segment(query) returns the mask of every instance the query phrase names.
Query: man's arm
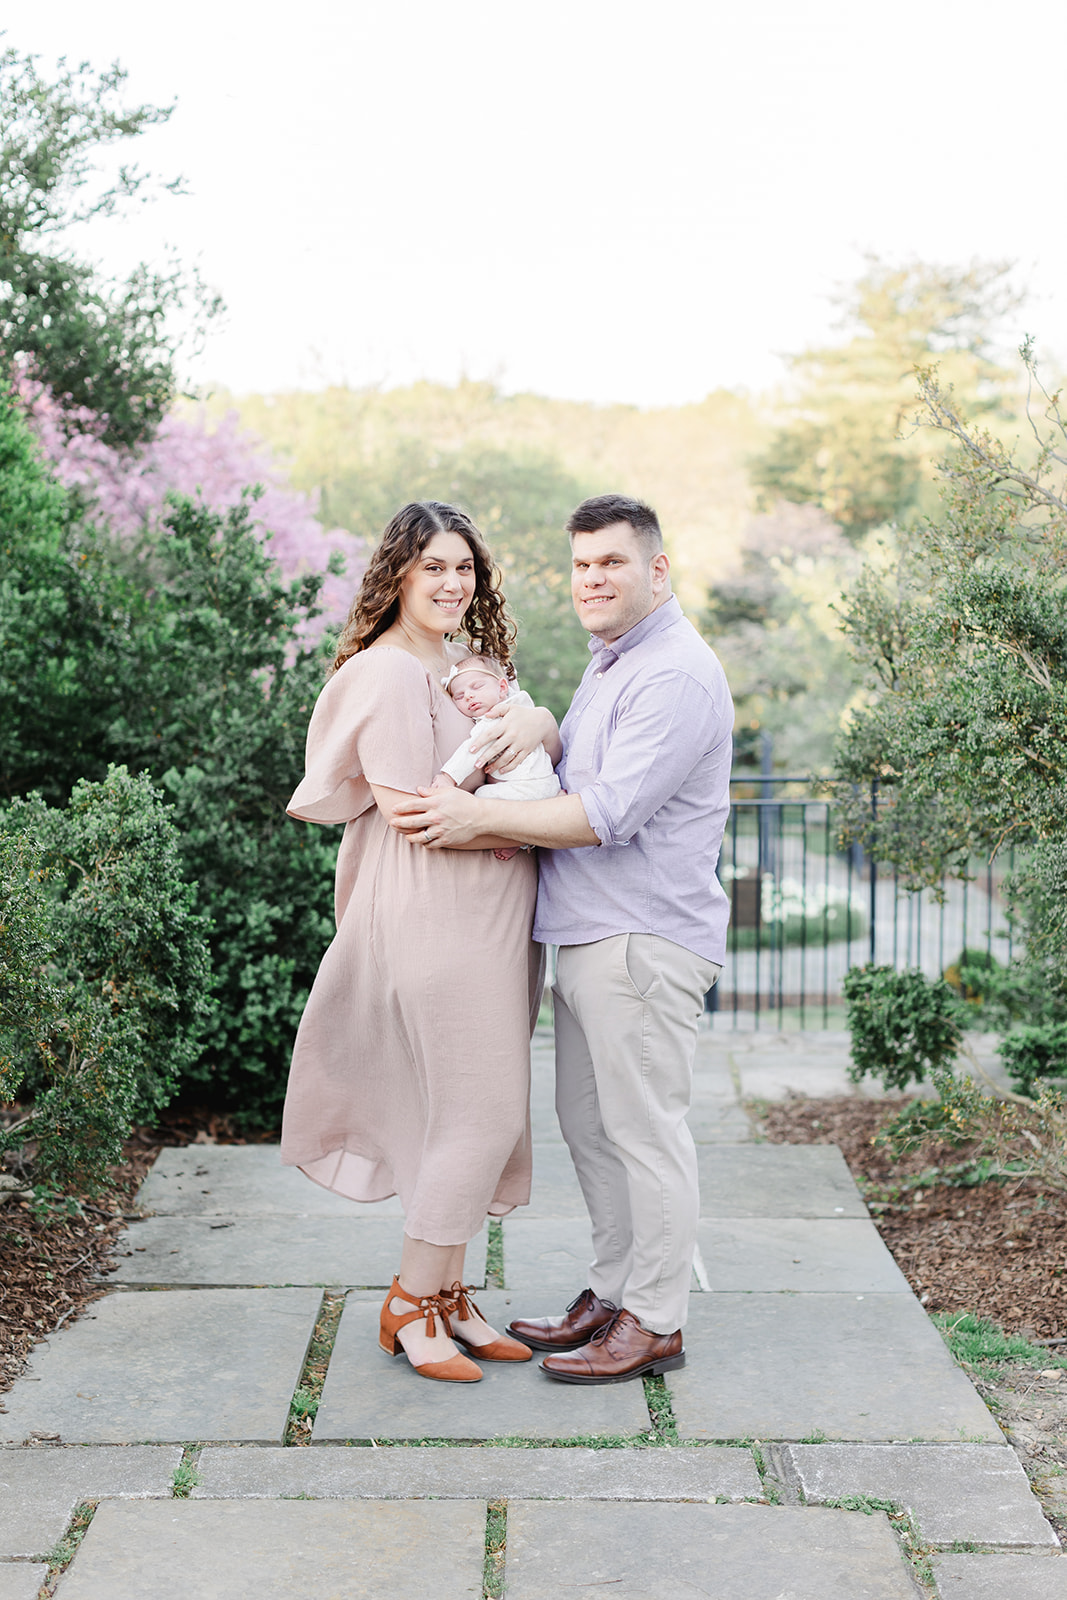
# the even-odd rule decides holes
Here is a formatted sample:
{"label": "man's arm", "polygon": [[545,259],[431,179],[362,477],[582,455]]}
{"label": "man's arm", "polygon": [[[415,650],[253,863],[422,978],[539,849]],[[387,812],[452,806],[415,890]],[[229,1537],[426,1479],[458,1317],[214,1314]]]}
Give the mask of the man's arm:
{"label": "man's arm", "polygon": [[509,701],[491,709],[477,735],[479,764],[495,772],[510,772],[542,743],[555,766],[562,757],[562,745],[556,720],[546,708]]}
{"label": "man's arm", "polygon": [[429,839],[417,838],[429,848],[480,848],[491,835],[493,843],[511,842],[554,848],[574,848],[596,846],[601,842],[589,824],[582,801],[578,795],[564,795],[548,800],[511,802],[472,796],[461,790],[420,791],[420,800],[404,799],[394,807],[390,822],[397,831],[413,836],[429,833]]}

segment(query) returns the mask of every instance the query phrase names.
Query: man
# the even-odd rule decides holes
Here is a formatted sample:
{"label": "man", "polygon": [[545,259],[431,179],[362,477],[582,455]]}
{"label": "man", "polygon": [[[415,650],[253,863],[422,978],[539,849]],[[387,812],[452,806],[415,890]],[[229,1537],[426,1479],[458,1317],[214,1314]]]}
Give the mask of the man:
{"label": "man", "polygon": [[582,502],[567,522],[572,548],[572,598],[590,638],[591,659],[560,731],[563,753],[557,769],[565,794],[556,800],[505,803],[452,791],[401,806],[394,824],[434,849],[495,836],[542,847],[535,939],[559,946],[554,989],[558,1115],[591,1216],[594,1251],[588,1286],[560,1317],[512,1322],[511,1335],[548,1354],[541,1368],[556,1379],[579,1384],[614,1382],[680,1367],[698,1212],[696,1155],[687,1125],[698,1020],[724,960],[728,902],[714,872],[728,814],[733,712],[722,668],[673,598],[657,515],[641,501],[611,494]]}

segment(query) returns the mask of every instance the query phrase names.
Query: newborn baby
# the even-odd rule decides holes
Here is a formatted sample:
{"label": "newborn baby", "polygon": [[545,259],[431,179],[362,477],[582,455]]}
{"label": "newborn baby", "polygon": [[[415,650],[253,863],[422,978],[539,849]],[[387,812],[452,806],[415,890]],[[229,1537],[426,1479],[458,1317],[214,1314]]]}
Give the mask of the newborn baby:
{"label": "newborn baby", "polygon": [[[486,712],[509,698],[531,706],[530,696],[510,682],[502,667],[490,657],[472,654],[452,666],[444,685],[458,709],[474,720],[473,735],[483,728],[492,731],[492,722],[486,722]],[[490,794],[498,800],[538,800],[556,797],[562,789],[545,746],[540,745],[512,770],[489,776],[491,781],[474,790],[475,795]],[[471,739],[466,739],[433,779],[432,788],[457,786],[484,764],[479,751],[470,752]],[[495,851],[498,859],[508,859],[515,854],[518,846]]]}

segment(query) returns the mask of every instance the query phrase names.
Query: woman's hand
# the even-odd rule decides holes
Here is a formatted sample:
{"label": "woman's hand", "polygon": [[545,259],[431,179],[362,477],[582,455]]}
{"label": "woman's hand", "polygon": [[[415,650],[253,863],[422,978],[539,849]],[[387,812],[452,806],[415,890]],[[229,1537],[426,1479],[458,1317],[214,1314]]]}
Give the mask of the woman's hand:
{"label": "woman's hand", "polygon": [[560,759],[562,752],[558,729],[554,716],[545,708],[505,702],[486,713],[486,720],[493,719],[493,728],[481,730],[470,748],[485,759],[479,762],[486,770],[496,774],[508,772],[518,765],[540,745],[544,744],[554,764]]}
{"label": "woman's hand", "polygon": [[481,834],[477,821],[479,803],[475,798],[460,788],[432,790],[419,787],[419,799],[407,798],[394,807],[389,822],[394,829],[408,837],[410,841],[431,849],[462,847]]}

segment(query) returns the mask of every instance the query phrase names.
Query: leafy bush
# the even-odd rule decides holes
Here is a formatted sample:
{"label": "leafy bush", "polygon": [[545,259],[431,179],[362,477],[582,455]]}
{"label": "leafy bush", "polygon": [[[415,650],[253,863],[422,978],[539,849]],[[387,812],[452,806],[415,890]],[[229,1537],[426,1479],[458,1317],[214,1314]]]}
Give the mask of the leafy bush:
{"label": "leafy bush", "polygon": [[312,641],[322,574],[284,581],[254,521],[251,500],[219,513],[189,499],[174,504],[139,544],[121,543],[78,520],[78,505],[52,482],[11,399],[0,403],[0,793],[17,796],[38,789],[49,803],[63,803],[80,778],[102,779],[110,761],[151,774],[173,805],[185,878],[196,886],[198,908],[210,919],[214,1006],[200,1055],[184,1072],[194,1093],[250,1121],[270,1122],[281,1107],[292,1038],[321,954],[332,934],[333,870],[339,833],[290,822],[284,806],[301,773],[307,721],[325,675],[325,650]]}
{"label": "leafy bush", "polygon": [[1022,1094],[1032,1095],[1036,1079],[1046,1077],[1067,1078],[1067,1022],[1053,1022],[1044,1024],[1028,1025],[1017,1029],[1003,1039],[998,1048],[1015,1089]]}
{"label": "leafy bush", "polygon": [[985,1094],[966,1073],[957,1077],[945,1066],[931,1073],[940,1098],[934,1101],[915,1101],[881,1131],[878,1142],[885,1143],[895,1157],[937,1144],[970,1144],[974,1147],[969,1165],[982,1167],[984,1176],[1018,1179],[1035,1178],[1044,1189],[1067,1194],[1067,1095],[1045,1083],[1037,1084],[1032,1098],[1006,1092]]}
{"label": "leafy bush", "polygon": [[867,1075],[881,1078],[889,1088],[903,1089],[913,1082],[920,1082],[937,1069],[948,1065],[956,1055],[961,1039],[961,1030],[955,1014],[956,1002],[949,986],[941,979],[931,982],[917,969],[898,971],[890,967],[868,965],[849,969],[842,988],[847,1002],[853,1082]]}
{"label": "leafy bush", "polygon": [[[1067,695],[1067,614],[1063,605],[1067,561],[1067,420],[1058,395],[1043,391],[1028,340],[1021,351],[1026,372],[1029,426],[1004,444],[966,419],[954,389],[933,370],[919,372],[920,417],[953,447],[942,463],[943,499],[938,517],[888,539],[844,601],[843,618],[854,648],[871,675],[872,693],[842,732],[837,764],[845,836],[897,871],[908,887],[935,886],[944,873],[969,874],[978,855],[990,861],[1009,843],[1017,852],[1015,869],[1003,888],[1019,954],[1007,968],[984,967],[967,951],[958,973],[964,989],[981,997],[967,1021],[1009,1035],[1001,1051],[1018,1086],[1032,1089],[1038,1079],[1067,1068],[1067,741],[1063,736],[1063,709]],[[868,801],[872,781],[878,784],[877,807]]]}
{"label": "leafy bush", "polygon": [[167,1102],[183,1070],[196,1055],[208,1004],[209,968],[204,919],[193,911],[194,889],[184,880],[173,818],[147,777],[132,778],[124,768],[111,768],[104,783],[79,782],[65,811],[48,807],[38,795],[12,803],[0,816],[0,861],[5,909],[0,925],[0,1092],[8,1102],[26,1091],[34,1098],[27,1115],[0,1134],[0,1151],[34,1145],[37,1175],[46,1182],[99,1184],[135,1120],[149,1118]]}
{"label": "leafy bush", "polygon": [[1050,980],[1045,964],[1031,959],[1017,960],[1005,967],[984,951],[963,950],[956,969],[962,994],[974,1009],[973,1016],[964,1019],[1006,1034],[997,1050],[1008,1071],[1014,1089],[1021,1094],[1031,1095],[1037,1078],[1067,1078],[1067,1019],[1063,995]]}
{"label": "leafy bush", "polygon": [[50,802],[64,802],[78,777],[102,778],[106,769],[104,746],[128,663],[131,598],[126,583],[109,558],[105,540],[96,530],[79,522],[75,500],[48,475],[33,439],[11,394],[0,387],[0,795],[12,796],[39,789]]}
{"label": "leafy bush", "polygon": [[111,731],[112,748],[134,767],[150,769],[173,804],[186,876],[197,885],[199,907],[209,915],[215,1008],[207,1023],[204,1052],[184,1073],[191,1092],[247,1122],[270,1123],[283,1101],[292,1039],[322,952],[333,934],[333,875],[340,831],[297,824],[285,815],[285,805],[302,772],[307,723],[326,671],[323,649],[307,642],[306,623],[315,613],[321,575],[285,583],[259,537],[246,504],[221,514],[185,500],[172,506],[160,535],[149,539],[142,553],[156,583],[151,606],[139,622],[137,693]]}
{"label": "leafy bush", "polygon": [[951,987],[957,990],[963,1000],[975,1004],[982,1004],[987,991],[992,993],[1005,969],[989,951],[964,947],[956,962],[944,971],[944,977]]}

